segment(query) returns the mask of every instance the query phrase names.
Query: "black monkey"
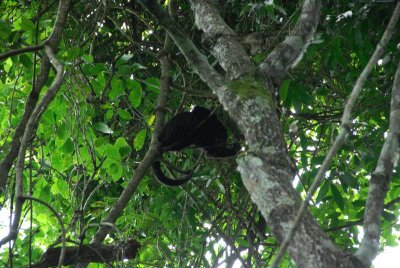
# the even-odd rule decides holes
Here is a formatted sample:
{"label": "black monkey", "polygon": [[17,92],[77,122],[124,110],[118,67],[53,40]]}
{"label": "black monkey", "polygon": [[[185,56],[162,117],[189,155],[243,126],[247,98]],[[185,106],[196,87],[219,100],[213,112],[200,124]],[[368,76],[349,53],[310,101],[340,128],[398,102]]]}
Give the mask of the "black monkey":
{"label": "black monkey", "polygon": [[[190,146],[201,149],[206,152],[207,156],[215,158],[220,158],[234,156],[240,149],[240,144],[234,144],[230,147],[227,146],[227,129],[209,109],[195,105],[193,111],[180,113],[175,116],[165,124],[160,133],[158,139],[162,146],[161,150],[161,154],[168,151],[179,151]],[[190,180],[192,176],[192,171],[187,172],[183,178],[176,180],[169,178],[162,172],[160,161],[155,161],[152,166],[153,172],[156,178],[162,183],[169,186],[178,186],[183,184]]]}

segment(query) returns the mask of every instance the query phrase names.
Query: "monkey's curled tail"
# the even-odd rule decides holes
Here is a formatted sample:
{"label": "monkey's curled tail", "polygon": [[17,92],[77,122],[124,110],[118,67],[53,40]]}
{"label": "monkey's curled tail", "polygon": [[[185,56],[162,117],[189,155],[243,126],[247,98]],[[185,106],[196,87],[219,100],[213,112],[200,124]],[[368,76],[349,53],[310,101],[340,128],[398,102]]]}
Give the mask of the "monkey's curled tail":
{"label": "monkey's curled tail", "polygon": [[160,182],[168,186],[179,186],[187,182],[191,179],[193,175],[192,171],[185,172],[184,174],[185,174],[183,178],[181,179],[176,180],[169,178],[163,173],[161,169],[161,165],[160,161],[154,161],[152,165],[152,169],[155,176]]}

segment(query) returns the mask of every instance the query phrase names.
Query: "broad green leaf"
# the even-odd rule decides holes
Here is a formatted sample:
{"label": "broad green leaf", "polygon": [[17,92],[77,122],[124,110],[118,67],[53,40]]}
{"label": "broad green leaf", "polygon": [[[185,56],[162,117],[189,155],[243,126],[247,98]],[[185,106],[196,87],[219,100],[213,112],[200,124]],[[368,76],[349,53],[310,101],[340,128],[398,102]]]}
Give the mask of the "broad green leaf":
{"label": "broad green leaf", "polygon": [[95,145],[96,147],[100,147],[108,143],[108,138],[106,137],[98,137],[95,141]]}
{"label": "broad green leaf", "polygon": [[137,151],[141,150],[144,144],[147,132],[147,130],[145,129],[143,129],[139,131],[134,140],[134,149]]}
{"label": "broad green leaf", "polygon": [[341,177],[344,183],[349,186],[353,188],[353,189],[357,189],[357,190],[359,189],[359,185],[357,180],[352,174],[348,173],[347,173],[342,176]]}
{"label": "broad green leaf", "polygon": [[76,59],[79,55],[81,51],[79,47],[74,47],[70,48],[67,52],[66,50],[67,54],[67,58],[71,60]]}
{"label": "broad green leaf", "polygon": [[56,130],[57,136],[57,137],[61,139],[65,139],[69,134],[69,131],[65,123],[60,124],[57,128],[57,132]]}
{"label": "broad green leaf", "polygon": [[121,165],[115,162],[116,163],[112,163],[107,170],[107,172],[112,178],[114,182],[120,179],[123,173],[123,169],[122,169]]}
{"label": "broad green leaf", "polygon": [[115,160],[120,160],[121,158],[118,148],[111,144],[106,144],[104,147],[105,151],[105,155],[109,158],[111,158]]}
{"label": "broad green leaf", "polygon": [[279,91],[279,96],[281,101],[285,101],[287,97],[290,83],[290,80],[288,79],[286,79],[282,84]]}
{"label": "broad green leaf", "polygon": [[58,187],[57,183],[53,183],[51,186],[51,193],[54,195],[58,195],[60,193],[60,189]]}
{"label": "broad green leaf", "polygon": [[61,152],[68,154],[72,154],[72,153],[74,150],[74,144],[70,138],[67,138],[65,142],[61,148],[60,147]]}
{"label": "broad green leaf", "polygon": [[131,152],[131,148],[125,139],[126,138],[120,137],[116,140],[116,141],[114,145],[115,148],[117,148],[122,158],[124,158],[126,156]]}
{"label": "broad green leaf", "polygon": [[32,61],[31,57],[30,57],[26,54],[21,54],[19,57],[20,61],[25,68],[29,70],[32,68]]}
{"label": "broad green leaf", "polygon": [[160,80],[159,79],[155,77],[153,77],[146,79],[146,83],[145,81],[148,90],[156,93],[159,93],[160,84]]}
{"label": "broad green leaf", "polygon": [[10,28],[8,24],[8,23],[1,19],[0,20],[0,38],[5,40],[6,39],[7,39],[11,32]]}
{"label": "broad green leaf", "polygon": [[127,83],[128,89],[130,89],[129,100],[132,106],[136,108],[140,105],[142,97],[142,88],[140,83],[134,80],[128,80]]}
{"label": "broad green leaf", "polygon": [[105,115],[105,119],[108,120],[112,119],[114,114],[114,111],[112,109],[108,109]]}
{"label": "broad green leaf", "polygon": [[331,182],[328,180],[324,180],[322,185],[319,190],[316,200],[317,203],[321,202],[329,190],[329,189]]}
{"label": "broad green leaf", "polygon": [[60,179],[59,178],[56,182],[58,190],[62,197],[65,197],[63,198],[68,199],[69,191],[69,186],[64,180]]}
{"label": "broad green leaf", "polygon": [[84,54],[83,56],[82,54],[82,58],[85,62],[89,63],[93,63],[94,60],[92,55]]}
{"label": "broad green leaf", "polygon": [[102,72],[97,74],[97,79],[93,81],[92,82],[92,86],[96,94],[96,95],[100,95],[100,94],[104,89],[106,84],[106,80],[104,72]]}
{"label": "broad green leaf", "polygon": [[149,126],[153,125],[153,124],[155,120],[155,116],[153,113],[148,119],[147,123]]}
{"label": "broad green leaf", "polygon": [[344,200],[340,192],[336,186],[337,185],[331,184],[330,186],[332,193],[334,199],[339,208],[342,210],[344,209]]}
{"label": "broad green leaf", "polygon": [[34,32],[35,28],[35,26],[32,21],[26,18],[23,17],[20,19],[15,20],[14,25],[16,30],[22,30],[26,32]]}
{"label": "broad green leaf", "polygon": [[130,120],[132,117],[130,113],[126,110],[122,109],[118,109],[118,113],[121,119],[126,120]]}
{"label": "broad green leaf", "polygon": [[121,80],[114,78],[112,78],[111,83],[111,92],[109,93],[109,97],[114,100],[118,98],[124,94],[123,84]]}

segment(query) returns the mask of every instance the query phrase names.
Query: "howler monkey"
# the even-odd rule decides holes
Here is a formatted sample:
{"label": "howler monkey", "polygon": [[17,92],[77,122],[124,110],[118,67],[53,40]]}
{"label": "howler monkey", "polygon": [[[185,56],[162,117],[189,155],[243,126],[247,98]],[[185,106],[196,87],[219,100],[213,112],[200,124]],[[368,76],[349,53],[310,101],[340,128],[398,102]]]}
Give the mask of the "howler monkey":
{"label": "howler monkey", "polygon": [[[176,115],[164,125],[159,135],[158,140],[161,144],[161,154],[168,151],[179,151],[190,146],[201,149],[206,152],[208,157],[219,158],[234,156],[240,149],[240,144],[227,145],[227,129],[209,109],[199,106],[195,106],[191,112],[183,112]],[[187,172],[183,178],[176,180],[169,178],[162,172],[160,161],[155,161],[152,166],[153,172],[156,178],[162,183],[169,186],[178,186],[183,184],[190,180],[192,176],[192,171]]]}

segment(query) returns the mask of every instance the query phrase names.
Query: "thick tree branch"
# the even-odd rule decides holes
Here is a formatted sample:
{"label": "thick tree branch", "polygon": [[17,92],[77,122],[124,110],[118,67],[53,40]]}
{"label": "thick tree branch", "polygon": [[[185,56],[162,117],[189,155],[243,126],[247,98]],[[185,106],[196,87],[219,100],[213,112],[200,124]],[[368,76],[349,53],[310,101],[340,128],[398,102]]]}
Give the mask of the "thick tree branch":
{"label": "thick tree branch", "polygon": [[[296,219],[285,239],[281,246],[280,251],[273,264],[272,267],[277,267],[292,239],[297,229],[301,222],[303,216],[306,212],[308,206],[315,192],[318,188],[324,177],[332,161],[334,156],[344,141],[349,131],[350,115],[356,100],[357,99],[362,87],[376,62],[382,54],[394,31],[394,29],[400,14],[400,3],[398,3],[386,30],[385,31],[379,44],[358,79],[353,89],[350,97],[346,104],[342,119],[342,129],[339,135],[337,136],[316,176],[315,180],[311,186],[301,207],[297,214]],[[379,237],[380,231],[378,231],[378,237]],[[362,257],[360,260],[365,261]],[[379,238],[378,239],[378,246],[379,244]],[[381,206],[383,205],[383,200]],[[380,212],[382,212],[381,208]]]}
{"label": "thick tree branch", "polygon": [[[123,210],[136,190],[141,180],[154,160],[159,154],[160,150],[158,140],[158,135],[164,123],[166,101],[170,86],[170,67],[171,63],[168,57],[172,50],[173,46],[172,40],[167,36],[165,40],[164,46],[161,56],[160,54],[161,70],[161,76],[160,93],[157,100],[156,117],[155,123],[150,146],[143,159],[135,171],[133,176],[130,180],[118,199],[114,207],[103,221],[106,223],[114,223],[121,214]],[[110,228],[104,225],[102,225],[96,233],[92,241],[93,244],[100,244],[109,232]]]}
{"label": "thick tree branch", "polygon": [[60,87],[64,76],[63,66],[57,60],[50,46],[45,45],[45,52],[50,61],[53,65],[57,72],[57,73],[51,85],[31,114],[25,128],[25,130],[21,139],[16,166],[15,199],[16,197],[15,212],[11,227],[8,235],[0,241],[0,246],[11,240],[15,239],[17,237],[20,218],[21,218],[24,192],[23,185],[23,173],[24,169],[26,148],[28,147],[29,142],[35,131],[40,118],[43,113],[47,108],[49,104],[52,100]]}
{"label": "thick tree branch", "polygon": [[[251,196],[252,200],[256,203],[277,239],[281,242],[294,220],[294,216],[300,207],[301,201],[300,197],[291,184],[293,173],[291,167],[291,162],[287,154],[283,139],[282,129],[279,122],[273,100],[264,84],[251,78],[247,80],[245,78],[226,84],[224,80],[209,64],[205,56],[201,54],[182,30],[178,23],[169,17],[154,0],[140,1],[167,31],[181,51],[193,69],[208,86],[212,89],[232,118],[234,118],[245,137],[249,148],[248,152],[237,160],[243,181]],[[329,239],[309,213],[302,220],[300,231],[293,240],[293,247],[289,248],[290,253],[299,267],[320,267],[325,264],[340,266],[348,262],[350,257],[340,251]],[[314,253],[320,251],[329,252],[323,260]],[[301,247],[302,251],[296,250]],[[304,243],[305,239],[309,243]]]}
{"label": "thick tree branch", "polygon": [[[10,150],[0,165],[0,194],[5,190],[5,186],[7,182],[7,175],[12,165],[18,154],[20,146],[20,140],[25,131],[25,127],[35,107],[42,89],[48,78],[51,66],[48,56],[44,52],[41,62],[40,71],[35,84],[30,93],[26,102],[24,113],[21,120],[16,128],[11,142],[11,146]],[[49,45],[52,50],[56,52],[59,44],[66,19],[67,19],[68,9],[70,5],[70,0],[60,0],[59,3],[57,16],[53,30],[48,39],[44,43]]]}
{"label": "thick tree branch", "polygon": [[255,67],[241,44],[240,44],[239,39],[236,34],[225,22],[221,17],[217,9],[207,2],[209,1],[191,0],[191,7],[194,13],[196,26],[204,32],[204,40],[211,44],[212,52],[219,62],[222,67],[226,72],[229,79],[232,80],[248,73],[254,71]]}
{"label": "thick tree branch", "polygon": [[[395,75],[392,92],[389,130],[380,154],[377,165],[371,176],[364,218],[364,237],[358,250],[355,255],[367,266],[369,266],[378,253],[381,229],[381,218],[384,206],[384,201],[389,187],[389,183],[393,175],[393,171],[397,166],[399,159],[400,149],[399,145],[400,139],[400,61]],[[400,2],[395,10],[400,9]]]}
{"label": "thick tree branch", "polygon": [[293,30],[285,39],[282,43],[278,44],[260,66],[261,73],[272,79],[275,87],[279,86],[282,80],[286,75],[290,67],[296,65],[302,58],[313,37],[319,22],[321,5],[321,0],[306,0],[303,5],[300,16]]}

